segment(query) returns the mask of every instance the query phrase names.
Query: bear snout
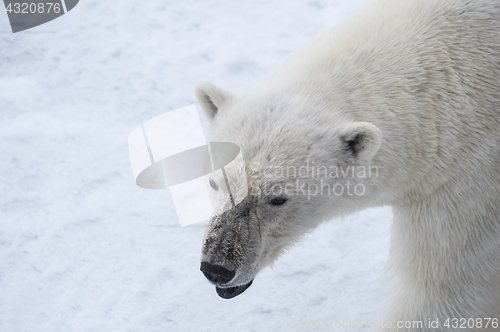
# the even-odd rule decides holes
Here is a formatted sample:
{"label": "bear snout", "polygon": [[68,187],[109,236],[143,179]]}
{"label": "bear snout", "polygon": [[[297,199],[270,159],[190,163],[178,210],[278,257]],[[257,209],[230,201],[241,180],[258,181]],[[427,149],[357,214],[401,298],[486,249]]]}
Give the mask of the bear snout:
{"label": "bear snout", "polygon": [[235,275],[235,271],[231,271],[222,266],[218,265],[211,264],[207,262],[201,262],[201,265],[200,269],[209,281],[214,283],[218,286],[229,283],[233,279]]}

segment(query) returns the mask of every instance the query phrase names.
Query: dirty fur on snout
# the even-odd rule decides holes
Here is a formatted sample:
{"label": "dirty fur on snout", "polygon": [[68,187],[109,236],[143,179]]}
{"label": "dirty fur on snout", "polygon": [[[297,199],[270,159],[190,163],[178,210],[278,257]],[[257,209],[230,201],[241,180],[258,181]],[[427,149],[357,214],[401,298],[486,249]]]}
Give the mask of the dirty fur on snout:
{"label": "dirty fur on snout", "polygon": [[255,204],[255,200],[250,197],[237,205],[215,216],[211,219],[206,231],[205,239],[202,250],[203,257],[207,257],[207,261],[212,264],[224,266],[229,269],[235,271],[239,269],[245,264],[252,263],[259,254],[260,244],[260,232],[258,220],[255,215],[255,208],[252,212],[252,204]]}

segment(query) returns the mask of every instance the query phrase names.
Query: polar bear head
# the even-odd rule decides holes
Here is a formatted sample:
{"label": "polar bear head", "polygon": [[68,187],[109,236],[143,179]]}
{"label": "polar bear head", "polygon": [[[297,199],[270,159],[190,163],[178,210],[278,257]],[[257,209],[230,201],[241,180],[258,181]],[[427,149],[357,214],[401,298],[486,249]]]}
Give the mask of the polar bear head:
{"label": "polar bear head", "polygon": [[231,194],[238,197],[238,203],[231,208],[227,208],[228,201],[221,200],[221,205],[216,210],[225,212],[218,213],[211,219],[207,228],[202,249],[201,270],[216,287],[217,294],[224,298],[231,298],[240,294],[249,287],[258,272],[275,261],[286,249],[321,222],[336,216],[344,215],[369,205],[377,191],[377,166],[372,163],[381,144],[382,136],[380,130],[372,123],[356,121],[307,95],[289,94],[278,91],[255,91],[239,96],[223,90],[208,82],[201,82],[196,88],[196,97],[212,123],[213,141],[236,143],[241,149],[244,162],[244,174],[237,170],[226,169],[226,177],[208,179],[214,198],[226,189],[224,181],[233,183],[232,188],[240,188]]}

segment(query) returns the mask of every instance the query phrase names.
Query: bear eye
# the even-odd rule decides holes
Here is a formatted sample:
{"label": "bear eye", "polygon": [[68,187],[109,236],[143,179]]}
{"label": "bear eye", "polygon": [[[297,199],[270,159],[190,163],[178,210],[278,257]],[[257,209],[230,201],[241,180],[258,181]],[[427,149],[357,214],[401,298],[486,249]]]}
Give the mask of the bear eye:
{"label": "bear eye", "polygon": [[210,186],[215,190],[218,190],[218,187],[216,183],[213,179],[210,179],[209,182]]}
{"label": "bear eye", "polygon": [[274,206],[283,205],[287,200],[287,198],[283,197],[276,197],[272,199],[269,203],[271,205],[276,205]]}

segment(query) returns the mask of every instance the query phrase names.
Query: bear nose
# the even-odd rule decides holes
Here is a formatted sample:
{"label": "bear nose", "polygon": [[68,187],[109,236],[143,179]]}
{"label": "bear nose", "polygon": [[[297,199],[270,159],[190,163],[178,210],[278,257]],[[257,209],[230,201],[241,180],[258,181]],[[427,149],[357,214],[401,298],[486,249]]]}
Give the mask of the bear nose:
{"label": "bear nose", "polygon": [[218,265],[214,265],[207,262],[202,262],[200,269],[208,280],[218,284],[225,284],[231,281],[235,277],[235,272]]}

